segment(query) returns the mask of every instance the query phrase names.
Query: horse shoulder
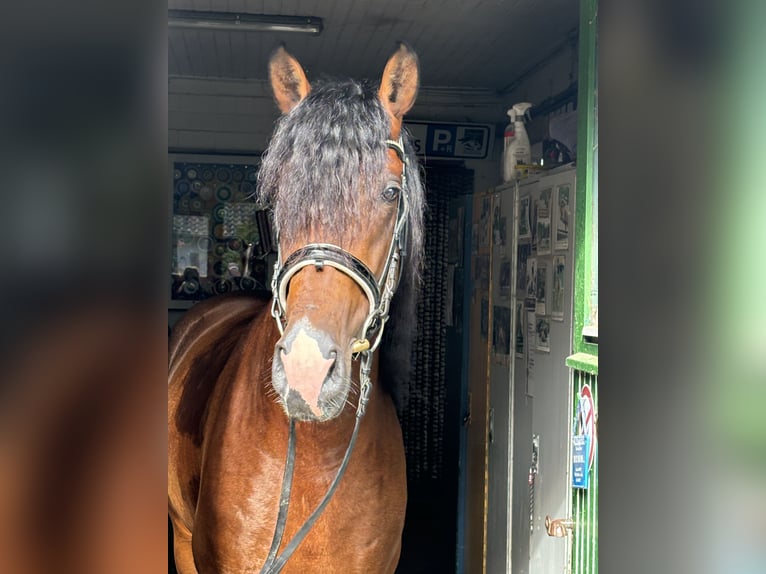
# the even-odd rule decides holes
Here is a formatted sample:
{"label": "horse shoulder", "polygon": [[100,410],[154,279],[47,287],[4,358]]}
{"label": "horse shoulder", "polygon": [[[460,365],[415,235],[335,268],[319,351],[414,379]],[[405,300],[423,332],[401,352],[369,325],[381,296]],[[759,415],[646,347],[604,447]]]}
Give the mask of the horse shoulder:
{"label": "horse shoulder", "polygon": [[196,505],[199,486],[201,455],[205,421],[219,378],[235,347],[246,333],[249,326],[268,308],[267,301],[250,296],[232,296],[216,298],[195,305],[179,320],[172,333],[169,350],[168,423],[169,437],[169,489],[171,510],[191,529],[192,521],[192,509]]}

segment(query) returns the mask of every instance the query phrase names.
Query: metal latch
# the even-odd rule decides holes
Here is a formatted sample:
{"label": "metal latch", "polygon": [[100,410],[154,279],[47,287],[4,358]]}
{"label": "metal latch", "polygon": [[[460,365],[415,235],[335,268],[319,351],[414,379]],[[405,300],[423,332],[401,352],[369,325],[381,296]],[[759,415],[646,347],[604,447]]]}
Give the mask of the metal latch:
{"label": "metal latch", "polygon": [[545,527],[548,535],[554,537],[565,537],[569,534],[567,531],[574,529],[574,520],[570,518],[565,518],[553,519],[548,515],[546,515],[545,522]]}

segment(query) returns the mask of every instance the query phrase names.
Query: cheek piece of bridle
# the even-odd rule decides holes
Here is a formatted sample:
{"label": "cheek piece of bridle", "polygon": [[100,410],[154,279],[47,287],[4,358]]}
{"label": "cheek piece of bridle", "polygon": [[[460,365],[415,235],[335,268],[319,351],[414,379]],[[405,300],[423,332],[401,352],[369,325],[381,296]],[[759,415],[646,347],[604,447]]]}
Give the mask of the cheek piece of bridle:
{"label": "cheek piece of bridle", "polygon": [[273,293],[272,314],[276,320],[280,334],[284,334],[287,306],[287,291],[290,280],[303,268],[310,266],[320,270],[326,266],[334,268],[348,276],[355,281],[365,294],[369,302],[369,310],[359,336],[352,344],[352,352],[355,359],[361,357],[360,370],[360,393],[353,432],[342,462],[325,496],[300,529],[285,547],[281,554],[277,555],[284,533],[290,496],[295,455],[295,421],[291,419],[286,463],[283,478],[276,528],[268,556],[261,570],[261,574],[275,574],[280,572],[289,558],[305,537],[329,502],[340,481],[350,458],[357,436],[361,419],[364,414],[372,386],[370,377],[373,354],[380,344],[385,325],[389,317],[390,302],[399,284],[401,257],[405,255],[409,206],[406,190],[406,179],[408,164],[401,136],[398,141],[386,140],[385,144],[396,152],[403,164],[401,190],[399,194],[396,221],[386,261],[380,279],[376,277],[366,264],[349,252],[335,245],[322,243],[309,244],[295,251],[282,264],[280,251],[276,260],[271,287]]}

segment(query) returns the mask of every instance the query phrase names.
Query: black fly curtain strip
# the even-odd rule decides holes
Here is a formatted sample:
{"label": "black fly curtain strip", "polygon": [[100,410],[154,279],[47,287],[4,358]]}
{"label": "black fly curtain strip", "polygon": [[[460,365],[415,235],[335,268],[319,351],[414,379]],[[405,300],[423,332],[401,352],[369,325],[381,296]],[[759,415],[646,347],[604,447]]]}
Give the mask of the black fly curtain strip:
{"label": "black fly curtain strip", "polygon": [[447,168],[429,168],[425,177],[428,204],[425,223],[425,257],[423,273],[423,283],[419,297],[417,313],[417,330],[412,358],[413,370],[409,391],[409,400],[400,414],[407,456],[408,480],[439,479],[444,470],[444,431],[447,388],[445,378],[446,337],[445,307],[447,298],[448,276],[447,254],[450,200],[461,194],[470,193],[473,183],[473,170],[451,167]]}

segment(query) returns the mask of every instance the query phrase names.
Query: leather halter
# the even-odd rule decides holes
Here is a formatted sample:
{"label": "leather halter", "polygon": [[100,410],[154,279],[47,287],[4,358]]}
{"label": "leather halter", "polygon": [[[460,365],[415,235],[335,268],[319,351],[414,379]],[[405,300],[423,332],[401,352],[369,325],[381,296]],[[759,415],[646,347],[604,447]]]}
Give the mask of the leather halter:
{"label": "leather halter", "polygon": [[[342,462],[327,492],[319,504],[281,553],[277,555],[285,529],[291,489],[295,455],[295,420],[290,421],[288,450],[282,484],[277,522],[269,553],[260,574],[276,574],[280,572],[289,558],[303,540],[331,499],[345,471],[357,437],[361,419],[364,414],[372,386],[370,375],[373,354],[381,342],[383,331],[389,316],[390,303],[400,279],[400,259],[405,253],[409,207],[406,191],[406,179],[408,163],[401,136],[398,141],[386,140],[385,144],[396,152],[403,164],[402,181],[398,202],[397,217],[387,257],[381,277],[377,278],[367,265],[348,251],[332,244],[318,243],[309,244],[293,252],[282,265],[280,250],[275,265],[271,287],[273,295],[272,312],[280,332],[284,334],[284,322],[287,309],[287,290],[290,280],[303,268],[310,266],[321,269],[325,265],[336,269],[347,275],[356,282],[368,298],[369,311],[354,347],[360,350],[355,354],[361,356],[360,373],[360,392],[354,428]],[[371,336],[375,336],[374,342],[370,342]]]}

